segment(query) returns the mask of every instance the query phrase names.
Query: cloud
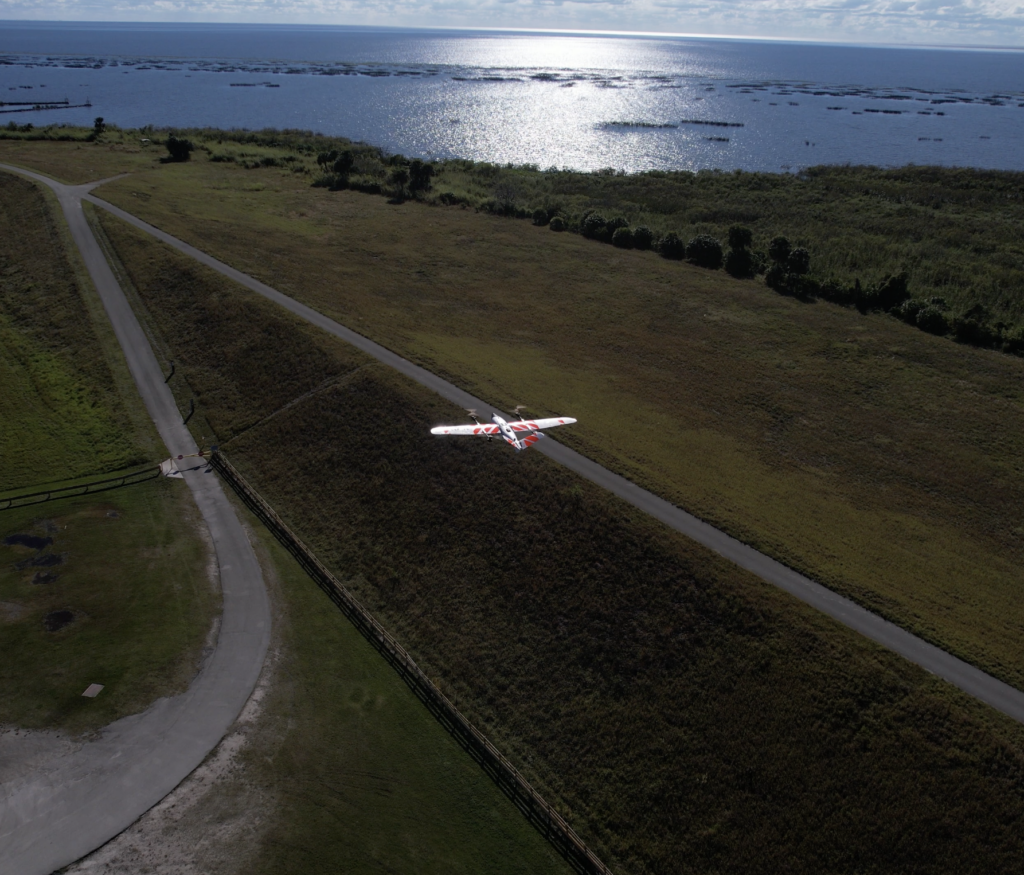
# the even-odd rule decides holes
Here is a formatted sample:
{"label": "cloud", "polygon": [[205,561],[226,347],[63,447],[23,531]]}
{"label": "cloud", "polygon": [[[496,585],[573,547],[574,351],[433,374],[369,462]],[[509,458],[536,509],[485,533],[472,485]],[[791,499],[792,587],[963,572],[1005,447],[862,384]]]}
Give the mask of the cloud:
{"label": "cloud", "polygon": [[216,0],[0,0],[0,19],[228,21],[283,23],[322,23],[393,26],[474,27],[629,31],[871,42],[1024,46],[1024,10],[1017,0],[480,0]]}

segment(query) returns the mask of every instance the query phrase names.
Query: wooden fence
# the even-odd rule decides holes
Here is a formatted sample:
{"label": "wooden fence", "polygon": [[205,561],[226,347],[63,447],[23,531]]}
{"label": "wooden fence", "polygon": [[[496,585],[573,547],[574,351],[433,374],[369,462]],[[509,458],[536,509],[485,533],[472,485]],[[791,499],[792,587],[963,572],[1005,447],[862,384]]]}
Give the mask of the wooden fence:
{"label": "wooden fence", "polygon": [[0,498],[0,510],[4,510],[38,504],[54,500],[102,492],[147,481],[159,477],[161,472],[159,466],[151,466],[144,469],[120,475],[64,487],[56,487],[50,490]]}
{"label": "wooden fence", "polygon": [[517,770],[480,731],[476,729],[416,664],[409,654],[351,594],[289,528],[266,501],[252,488],[223,455],[215,452],[211,458],[212,465],[246,505],[268,528],[324,592],[398,673],[434,716],[488,774],[517,807],[562,855],[576,871],[585,875],[612,875],[610,871],[586,845],[564,819],[540,796]]}

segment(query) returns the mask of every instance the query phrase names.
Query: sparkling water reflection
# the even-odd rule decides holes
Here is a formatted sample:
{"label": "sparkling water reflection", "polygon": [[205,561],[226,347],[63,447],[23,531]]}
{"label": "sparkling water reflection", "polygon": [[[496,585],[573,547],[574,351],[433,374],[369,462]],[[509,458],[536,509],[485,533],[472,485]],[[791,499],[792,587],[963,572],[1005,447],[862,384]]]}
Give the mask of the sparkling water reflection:
{"label": "sparkling water reflection", "polygon": [[1019,53],[803,45],[712,40],[371,30],[355,28],[245,27],[222,25],[74,25],[7,22],[0,29],[0,100],[68,99],[73,105],[89,99],[91,107],[10,114],[0,120],[39,125],[62,121],[88,125],[97,114],[121,126],[299,127],[361,140],[404,154],[593,170],[722,169],[789,170],[820,163],[935,164],[1024,169],[1024,109]]}

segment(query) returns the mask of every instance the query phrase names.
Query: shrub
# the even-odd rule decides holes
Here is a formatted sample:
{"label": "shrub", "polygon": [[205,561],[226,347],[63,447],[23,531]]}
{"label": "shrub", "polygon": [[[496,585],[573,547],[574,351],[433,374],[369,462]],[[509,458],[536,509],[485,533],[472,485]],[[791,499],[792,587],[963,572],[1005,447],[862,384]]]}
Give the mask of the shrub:
{"label": "shrub", "polygon": [[317,155],[317,163],[320,167],[323,173],[327,173],[329,169],[339,157],[340,154],[337,149],[326,152],[322,152]]}
{"label": "shrub", "polygon": [[789,272],[798,275],[804,275],[809,271],[810,257],[808,250],[804,248],[796,248],[791,251],[786,262]]}
{"label": "shrub", "polygon": [[982,347],[991,347],[1001,345],[1001,331],[991,326],[988,321],[989,315],[983,305],[977,304],[968,310],[952,320],[950,324],[955,339],[959,342]]}
{"label": "shrub", "polygon": [[648,250],[652,247],[653,241],[653,234],[649,228],[645,226],[640,226],[633,230],[632,236],[634,249],[643,250]]}
{"label": "shrub", "polygon": [[187,139],[174,137],[174,135],[170,135],[167,139],[165,145],[169,154],[169,161],[174,162],[184,162],[190,160],[190,155],[194,148],[192,142]]}
{"label": "shrub", "polygon": [[778,291],[784,291],[786,288],[786,282],[788,275],[783,265],[777,262],[767,269],[765,276],[765,282],[768,287]]}
{"label": "shrub", "polygon": [[532,219],[534,225],[543,227],[542,226],[548,224],[548,215],[546,210],[538,208],[533,212]]}
{"label": "shrub", "polygon": [[583,236],[589,239],[595,239],[602,240],[610,236],[607,227],[607,222],[605,218],[599,214],[595,213],[591,213],[584,218],[581,228]]}
{"label": "shrub", "polygon": [[408,168],[401,166],[395,166],[391,171],[389,175],[389,181],[396,191],[400,192],[404,190],[410,179]]}
{"label": "shrub", "polygon": [[754,258],[751,252],[745,248],[731,248],[725,259],[725,270],[731,275],[738,278],[746,278],[754,275]]}
{"label": "shrub", "polygon": [[789,257],[791,250],[791,246],[787,238],[779,236],[772,239],[769,245],[768,253],[771,260],[781,264],[786,262]]}
{"label": "shrub", "polygon": [[92,132],[86,138],[89,142],[94,141],[105,132],[106,128],[103,117],[95,117],[94,124]]}
{"label": "shrub", "polygon": [[628,228],[629,223],[621,216],[612,219],[606,223],[606,227],[610,235],[613,236],[615,231],[621,228]]}
{"label": "shrub", "polygon": [[749,248],[752,243],[753,235],[751,230],[742,226],[734,225],[728,229],[728,244],[732,250],[743,250]]}
{"label": "shrub", "polygon": [[561,232],[566,230],[566,224],[563,218],[559,216],[556,216],[550,220],[549,226],[552,231]]}
{"label": "shrub", "polygon": [[714,270],[719,269],[723,262],[723,251],[720,241],[709,235],[698,235],[688,242],[685,249],[686,258],[695,265]]}
{"label": "shrub", "polygon": [[445,205],[455,205],[461,202],[460,198],[452,192],[443,192],[438,198],[440,202]]}
{"label": "shrub", "polygon": [[351,171],[354,164],[354,158],[351,150],[346,150],[337,155],[331,165],[333,172],[341,176],[347,176]]}
{"label": "shrub", "polygon": [[681,239],[673,232],[669,232],[659,240],[656,248],[660,255],[665,258],[677,260],[681,260],[685,254],[685,247]]}
{"label": "shrub", "polygon": [[918,316],[921,311],[926,305],[924,302],[914,299],[908,299],[902,303],[899,307],[894,310],[894,314],[909,324],[917,324]]}
{"label": "shrub", "polygon": [[929,304],[922,308],[917,315],[917,323],[918,327],[927,332],[937,335],[942,335],[948,332],[948,324],[945,316],[939,308]]}
{"label": "shrub", "polygon": [[907,287],[908,278],[906,273],[901,273],[897,275],[886,276],[877,287],[874,293],[874,300],[873,305],[885,311],[891,311],[897,308],[910,297]]}
{"label": "shrub", "polygon": [[1002,348],[1005,352],[1020,355],[1024,355],[1024,327],[1019,327],[1010,333],[1004,336]]}
{"label": "shrub", "polygon": [[432,164],[428,162],[424,162],[418,159],[414,159],[409,166],[409,189],[411,192],[422,191],[428,191],[431,187],[431,179],[434,173],[434,168]]}
{"label": "shrub", "polygon": [[612,244],[618,248],[629,249],[633,248],[633,235],[628,227],[619,227],[613,232],[611,240]]}

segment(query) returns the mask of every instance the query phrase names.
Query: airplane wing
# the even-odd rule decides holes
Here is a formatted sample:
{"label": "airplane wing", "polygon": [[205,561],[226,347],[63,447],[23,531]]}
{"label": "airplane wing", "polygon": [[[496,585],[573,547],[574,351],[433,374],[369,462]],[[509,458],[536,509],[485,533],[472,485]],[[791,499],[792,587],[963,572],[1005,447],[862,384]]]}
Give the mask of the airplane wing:
{"label": "airplane wing", "polygon": [[431,434],[440,435],[490,435],[497,434],[499,430],[498,426],[494,424],[473,424],[473,425],[439,426],[431,429]]}
{"label": "airplane wing", "polygon": [[552,418],[529,420],[513,421],[508,424],[515,432],[532,431],[537,431],[562,425],[574,424],[577,420],[570,417],[557,417]]}

